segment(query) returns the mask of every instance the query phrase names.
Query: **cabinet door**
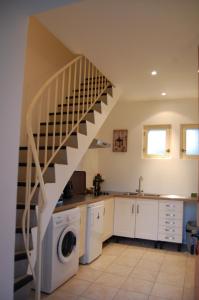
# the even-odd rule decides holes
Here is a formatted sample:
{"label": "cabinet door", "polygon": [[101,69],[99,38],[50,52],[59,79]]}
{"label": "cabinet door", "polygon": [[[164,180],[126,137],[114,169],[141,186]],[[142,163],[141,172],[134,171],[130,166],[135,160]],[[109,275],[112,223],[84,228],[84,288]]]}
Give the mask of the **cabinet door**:
{"label": "cabinet door", "polygon": [[114,212],[114,199],[109,199],[104,201],[104,218],[103,233],[102,240],[103,242],[109,238],[113,235],[113,230]]}
{"label": "cabinet door", "polygon": [[151,240],[157,240],[158,232],[158,200],[140,199],[136,201],[136,218],[135,233],[135,237],[138,238],[146,239]]}
{"label": "cabinet door", "polygon": [[115,198],[115,202],[114,219],[114,235],[118,236],[129,237],[134,237],[135,219],[135,200],[127,198]]}
{"label": "cabinet door", "polygon": [[79,241],[79,257],[83,256],[85,253],[85,243],[86,227],[87,211],[87,209],[86,205],[82,205],[81,207],[80,205],[80,224]]}

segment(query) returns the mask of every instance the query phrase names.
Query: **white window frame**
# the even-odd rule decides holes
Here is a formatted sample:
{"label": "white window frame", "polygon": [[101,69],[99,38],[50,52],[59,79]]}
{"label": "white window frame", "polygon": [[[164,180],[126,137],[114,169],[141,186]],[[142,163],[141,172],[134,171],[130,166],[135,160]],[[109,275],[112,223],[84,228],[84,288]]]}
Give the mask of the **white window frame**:
{"label": "white window frame", "polygon": [[199,159],[199,155],[187,155],[186,152],[186,130],[189,129],[199,129],[199,124],[181,124],[180,129],[180,157],[183,159]]}
{"label": "white window frame", "polygon": [[[171,143],[171,125],[169,124],[159,125],[144,125],[143,130],[143,158],[156,158],[161,159],[170,158],[171,154],[171,147],[170,149]],[[150,130],[166,130],[166,145],[165,154],[161,155],[153,154],[149,154],[147,153],[148,147],[148,134]]]}

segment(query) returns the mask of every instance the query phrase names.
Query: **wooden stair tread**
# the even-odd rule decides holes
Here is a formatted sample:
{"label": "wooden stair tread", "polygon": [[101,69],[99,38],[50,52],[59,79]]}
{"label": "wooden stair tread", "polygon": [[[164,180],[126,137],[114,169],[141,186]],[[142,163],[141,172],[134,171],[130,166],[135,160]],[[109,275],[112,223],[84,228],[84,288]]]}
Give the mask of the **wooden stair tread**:
{"label": "wooden stair tread", "polygon": [[27,254],[25,250],[21,251],[16,251],[15,254],[15,261],[23,260],[27,259]]}
{"label": "wooden stair tread", "polygon": [[[21,167],[27,167],[27,163],[25,162],[19,162],[18,166]],[[52,164],[51,162],[48,166],[49,168],[53,168],[54,166],[53,162]],[[44,163],[40,163],[40,166],[43,167],[44,167],[45,164]],[[36,167],[35,163],[32,163],[32,167]]]}
{"label": "wooden stair tread", "polygon": [[[20,226],[16,226],[16,228],[15,232],[18,233],[22,233],[22,227]],[[31,233],[31,228],[29,228],[29,233]],[[27,230],[26,229],[26,231],[27,231]]]}
{"label": "wooden stair tread", "polygon": [[33,280],[33,276],[31,275],[26,275],[28,274],[21,276],[16,278],[14,282],[14,292],[15,292],[27,284]]}
{"label": "wooden stair tread", "polygon": [[[25,209],[25,203],[21,202],[17,202],[17,209]],[[30,205],[30,209],[33,210],[35,209],[36,205],[37,204],[31,203]]]}
{"label": "wooden stair tread", "polygon": [[[84,103],[82,102],[78,103],[77,101],[74,105],[77,106],[79,104],[79,105],[83,105],[84,104],[86,108],[87,103],[86,99]],[[73,106],[73,104],[74,103],[63,103],[64,108],[65,107],[69,106]],[[101,100],[99,100],[94,103],[96,104],[100,104],[101,102]],[[59,104],[58,107],[61,107],[62,105],[63,104]],[[88,103],[91,104],[93,103]]]}
{"label": "wooden stair tread", "polygon": [[[54,132],[56,133],[50,132],[48,132],[48,136],[55,136],[53,135],[58,136],[60,136],[60,132]],[[77,134],[77,132],[73,132],[69,135],[72,136],[76,136]],[[68,134],[66,132],[62,132],[62,136],[66,136]],[[42,136],[46,136],[46,133],[40,133],[39,135]],[[38,134],[36,133],[33,134],[34,137],[38,136]]]}
{"label": "wooden stair tread", "polygon": [[[71,112],[63,112],[63,116],[64,115],[68,113],[69,114],[74,114],[72,113],[77,114],[78,114],[78,111],[73,111],[75,112],[71,111],[73,112],[69,111]],[[61,112],[55,112],[57,113],[52,112],[48,114],[51,115],[49,116],[56,114],[57,115],[61,115]],[[87,112],[89,113],[93,113],[94,111],[95,110],[91,109]],[[84,111],[80,110],[79,113],[86,113]]]}
{"label": "wooden stair tread", "polygon": [[[55,125],[65,124],[69,123],[67,124],[72,124],[73,122],[71,121],[65,122],[67,121],[59,122],[61,121],[57,121],[56,120]],[[55,122],[52,121],[48,122],[48,125],[54,125],[54,123]],[[80,124],[85,124],[86,122],[86,120],[82,120],[81,122],[80,120]],[[46,125],[47,122],[41,122],[40,124],[41,126]],[[75,124],[78,122],[76,121],[74,121],[74,123]]]}
{"label": "wooden stair tread", "polygon": [[[28,149],[28,147],[26,146],[23,146],[19,147],[19,150],[22,151],[27,151]],[[45,146],[41,146],[40,145],[39,150],[45,150],[46,148]],[[47,146],[47,151],[48,150],[52,150],[53,148],[53,146]],[[62,146],[60,149],[62,150],[66,150],[66,146]],[[59,148],[59,146],[55,146],[54,148],[55,150]]]}
{"label": "wooden stair tread", "polygon": [[[85,97],[91,97],[95,96],[91,94],[86,95],[88,94],[85,95],[78,95],[66,96],[65,99],[82,98]],[[101,96],[104,96],[108,94],[104,92],[104,93],[101,94]]]}

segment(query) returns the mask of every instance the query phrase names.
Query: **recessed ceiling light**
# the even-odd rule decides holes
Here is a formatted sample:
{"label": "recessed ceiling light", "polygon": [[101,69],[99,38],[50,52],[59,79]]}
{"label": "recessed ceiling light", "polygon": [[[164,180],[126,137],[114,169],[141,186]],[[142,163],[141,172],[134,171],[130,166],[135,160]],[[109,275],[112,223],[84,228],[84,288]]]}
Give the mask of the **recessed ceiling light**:
{"label": "recessed ceiling light", "polygon": [[154,69],[151,73],[152,77],[153,76],[157,75],[157,71],[155,70]]}
{"label": "recessed ceiling light", "polygon": [[162,96],[166,96],[167,95],[166,92],[162,92],[161,94]]}

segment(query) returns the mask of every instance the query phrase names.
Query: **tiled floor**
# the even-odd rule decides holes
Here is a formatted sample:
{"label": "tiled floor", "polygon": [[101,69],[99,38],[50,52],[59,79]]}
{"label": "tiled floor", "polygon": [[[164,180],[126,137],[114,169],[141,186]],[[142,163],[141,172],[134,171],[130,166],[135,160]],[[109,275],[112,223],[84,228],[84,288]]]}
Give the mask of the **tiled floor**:
{"label": "tiled floor", "polygon": [[103,250],[102,256],[89,265],[84,266],[80,265],[79,273],[58,289],[50,296],[42,295],[42,299],[51,300],[112,300],[164,300],[168,299],[175,300],[194,300],[194,284],[195,258],[185,252],[176,252],[172,251],[155,249],[130,245],[110,243]]}

